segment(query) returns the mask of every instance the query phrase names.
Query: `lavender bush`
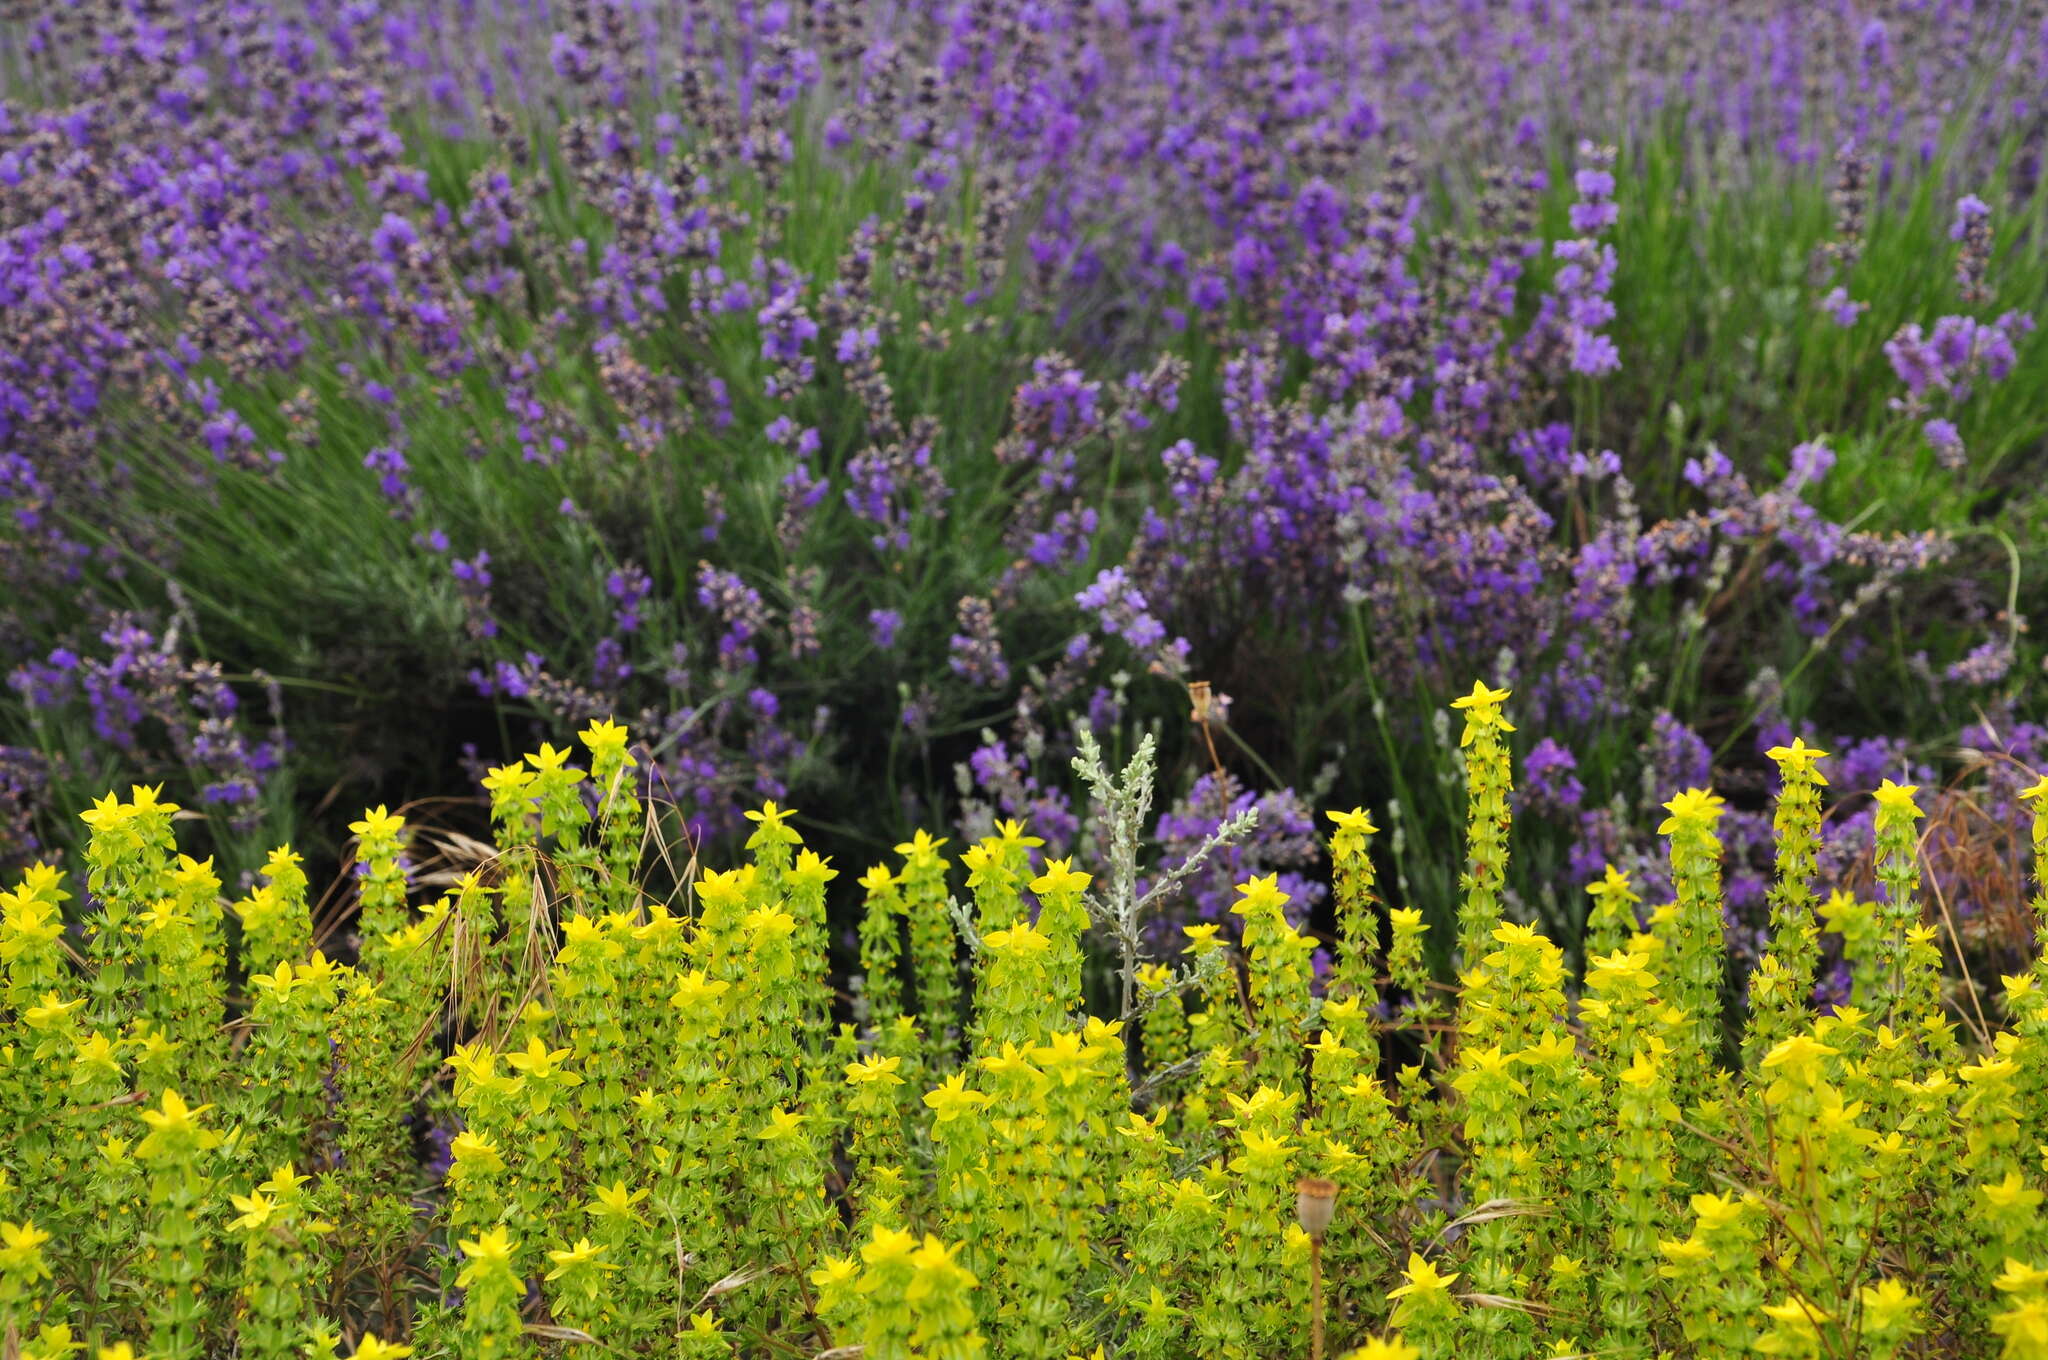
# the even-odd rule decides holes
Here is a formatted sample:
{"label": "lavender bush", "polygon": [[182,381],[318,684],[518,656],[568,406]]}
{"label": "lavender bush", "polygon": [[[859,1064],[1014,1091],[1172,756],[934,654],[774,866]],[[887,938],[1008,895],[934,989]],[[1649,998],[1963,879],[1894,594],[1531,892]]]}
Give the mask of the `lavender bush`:
{"label": "lavender bush", "polygon": [[[1576,883],[1632,858],[1641,747],[1764,807],[1764,749],[1791,730],[1947,773],[1955,747],[2035,763],[2030,708],[2048,355],[2025,309],[2048,288],[2041,164],[2048,25],[2031,6],[1604,6],[858,4],[284,5],[114,0],[41,9],[19,26],[1,122],[0,653],[12,680],[0,733],[0,853],[53,854],[69,833],[47,815],[124,770],[175,779],[237,868],[261,859],[244,829],[350,785],[393,801],[442,791],[527,738],[617,714],[645,737],[639,768],[694,840],[736,831],[742,807],[800,795],[819,843],[868,853],[939,817],[970,833],[1022,816],[1061,853],[1087,820],[1068,767],[1082,722],[1117,756],[1154,731],[1183,794],[1154,827],[1166,866],[1232,810],[1261,809],[1261,831],[1186,893],[1200,915],[1243,873],[1308,873],[1321,834],[1301,810],[1324,796],[1390,808],[1391,888],[1432,909],[1451,897],[1418,846],[1460,824],[1455,747],[1430,718],[1474,671],[1515,687],[1533,730],[1520,910],[1576,920]],[[1958,857],[1987,855],[1957,820]]]}

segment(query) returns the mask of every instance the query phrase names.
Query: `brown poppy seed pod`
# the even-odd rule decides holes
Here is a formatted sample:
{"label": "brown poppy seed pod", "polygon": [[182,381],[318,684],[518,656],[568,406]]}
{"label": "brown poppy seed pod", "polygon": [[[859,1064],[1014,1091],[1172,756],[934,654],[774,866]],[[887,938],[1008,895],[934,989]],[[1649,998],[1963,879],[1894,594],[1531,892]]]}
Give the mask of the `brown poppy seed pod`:
{"label": "brown poppy seed pod", "polygon": [[1297,1183],[1296,1213],[1299,1225],[1310,1238],[1320,1241],[1333,1219],[1335,1198],[1339,1187],[1334,1181],[1317,1178],[1302,1178]]}

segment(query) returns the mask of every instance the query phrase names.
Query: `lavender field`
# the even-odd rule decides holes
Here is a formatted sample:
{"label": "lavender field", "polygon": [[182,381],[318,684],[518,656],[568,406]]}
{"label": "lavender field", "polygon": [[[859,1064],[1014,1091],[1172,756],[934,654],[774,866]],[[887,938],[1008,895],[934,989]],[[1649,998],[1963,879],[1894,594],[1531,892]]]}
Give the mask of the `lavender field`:
{"label": "lavender field", "polygon": [[[844,874],[790,910],[808,993],[752,1022],[809,1025],[810,1058],[952,1066],[881,1022],[964,1003],[943,875],[873,915],[942,843],[981,854],[1045,911],[1072,863],[1101,865],[1123,895],[1053,942],[1053,991],[1134,1027],[1156,950],[1301,950],[1279,981],[1247,984],[1254,1034],[1267,991],[1322,1008],[1395,981],[1416,1024],[1385,1072],[1436,1042],[1430,987],[1467,991],[1496,929],[1539,931],[1575,996],[1665,904],[1712,903],[1695,1057],[1738,1059],[1771,1004],[1864,1014],[1915,965],[1985,1045],[2037,951],[2034,811],[2048,738],[2048,386],[2048,7],[2035,0],[448,0],[48,0],[0,19],[0,876],[21,883],[13,954],[49,920],[75,963],[107,903],[187,892],[219,937],[220,995],[163,1004],[253,1015],[253,978],[313,946],[365,968],[439,893],[460,899],[590,822],[602,843],[554,866],[679,902],[706,868],[756,860],[746,908],[773,911],[794,838]],[[1364,1354],[1692,1354],[1981,1354],[1989,1305],[1922,1292],[1941,1326],[1772,1343],[1605,1315],[1608,1337],[1346,1304]],[[840,1343],[892,1355],[1178,1355],[1172,1334],[925,1318],[880,1340],[804,1295],[806,1356]],[[921,1232],[845,1188],[913,1147],[944,1164],[943,1134],[897,1126],[814,1154],[855,1233],[916,1230],[858,1291],[901,1292]],[[509,1113],[450,1104],[495,1080],[474,1062],[398,1132],[321,1144],[334,1166],[450,1166],[449,1139]],[[365,1228],[324,1316],[361,1356],[413,1315]],[[420,1332],[422,1354],[508,1355],[583,1328],[491,1271],[541,1332]],[[1470,1186],[1422,1186],[1450,1217],[1512,1192],[1508,1136],[1466,1132]],[[508,952],[489,1007],[437,1037],[542,1044]],[[289,949],[214,902],[280,892],[307,915]],[[1523,1298],[1515,1242],[1481,1233],[1468,1290]],[[621,1347],[709,1355],[648,1301]],[[54,1014],[56,977],[23,963],[0,1015]],[[1187,1353],[1271,1356],[1290,1329],[1265,1320]],[[1693,1191],[1714,1189],[1710,1117],[1678,1136]],[[778,1354],[792,1299],[776,1296],[734,1354]],[[230,1354],[173,1319],[139,1355]],[[2048,1305],[2015,1325],[2004,1356],[2048,1356]],[[1209,1051],[1203,996],[1192,1037],[1157,1036],[1162,1069]],[[463,989],[503,942],[407,986]],[[1671,835],[1710,826],[1711,894]],[[1906,946],[1906,863],[1935,954]],[[1119,801],[1107,774],[1137,760],[1150,794]],[[1788,794],[1811,776],[1828,799],[1788,822]],[[735,1161],[754,1193],[797,1165]],[[1623,1250],[1612,1298],[1656,1273]],[[966,1286],[926,1259],[922,1299]],[[1003,1243],[980,1243],[971,1275],[1007,1269]],[[601,777],[554,788],[572,749]],[[1778,952],[1812,918],[1792,985]],[[86,1015],[112,1025],[118,969]],[[167,1126],[166,1078],[135,1079]],[[94,1302],[77,1337],[115,1341]]]}

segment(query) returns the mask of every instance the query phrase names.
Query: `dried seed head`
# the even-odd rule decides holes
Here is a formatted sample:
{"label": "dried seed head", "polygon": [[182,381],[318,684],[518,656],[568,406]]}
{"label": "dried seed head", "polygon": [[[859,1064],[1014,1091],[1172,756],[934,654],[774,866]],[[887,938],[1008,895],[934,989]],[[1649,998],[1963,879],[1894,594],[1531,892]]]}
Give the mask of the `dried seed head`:
{"label": "dried seed head", "polygon": [[1296,1213],[1299,1225],[1311,1238],[1320,1241],[1326,1232],[1333,1218],[1335,1200],[1339,1187],[1334,1181],[1317,1178],[1302,1178],[1297,1183]]}

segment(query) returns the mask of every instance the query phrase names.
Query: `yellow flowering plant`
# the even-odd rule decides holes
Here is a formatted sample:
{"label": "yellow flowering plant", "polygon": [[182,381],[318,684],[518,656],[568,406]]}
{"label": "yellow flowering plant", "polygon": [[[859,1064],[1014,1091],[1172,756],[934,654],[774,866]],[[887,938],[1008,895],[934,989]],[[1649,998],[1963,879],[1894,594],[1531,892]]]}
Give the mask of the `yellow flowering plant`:
{"label": "yellow flowering plant", "polygon": [[[1783,773],[1770,945],[1742,991],[1722,943],[1718,798],[1683,790],[1667,805],[1673,900],[1652,903],[1618,870],[1593,883],[1586,939],[1559,942],[1517,919],[1500,886],[1513,829],[1510,694],[1481,685],[1459,702],[1470,816],[1460,900],[1389,907],[1376,893],[1374,819],[1362,808],[1331,813],[1335,941],[1303,928],[1276,878],[1241,885],[1232,933],[1203,923],[1164,947],[1135,870],[1148,755],[1115,780],[1084,750],[1108,816],[1100,864],[1042,857],[1039,839],[1009,822],[958,855],[922,834],[858,880],[859,987],[830,971],[836,871],[774,803],[752,814],[745,858],[658,893],[638,878],[645,818],[626,729],[600,721],[564,747],[491,772],[495,856],[430,888],[410,873],[405,820],[380,807],[354,822],[356,940],[340,958],[315,947],[301,862],[284,848],[232,905],[208,864],[178,855],[173,809],[145,787],[94,804],[81,883],[38,865],[0,894],[0,1330],[20,1355],[523,1357],[544,1355],[805,1356],[858,1345],[871,1357],[1311,1357],[1316,1346],[1370,1360],[1536,1360],[1565,1356],[2048,1357],[2048,963],[2007,976],[1996,1024],[1950,1013],[1937,935],[1917,892],[1911,788],[1877,790],[1874,903],[1813,893],[1825,754],[1796,742],[1771,753]],[[1852,1004],[1816,1014],[1809,999],[1822,926],[1842,935],[1858,983]],[[2030,789],[2037,874],[2048,874],[2048,780]],[[1428,946],[1429,920],[1456,921],[1452,980]]]}

